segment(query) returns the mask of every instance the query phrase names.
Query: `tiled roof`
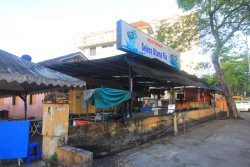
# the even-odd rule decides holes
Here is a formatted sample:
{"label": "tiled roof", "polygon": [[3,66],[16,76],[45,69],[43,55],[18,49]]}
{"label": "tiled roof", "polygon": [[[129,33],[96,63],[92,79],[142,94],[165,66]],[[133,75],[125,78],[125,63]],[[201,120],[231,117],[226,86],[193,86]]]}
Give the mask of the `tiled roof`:
{"label": "tiled roof", "polygon": [[130,25],[131,25],[138,29],[142,29],[150,27],[150,24],[143,21],[137,21],[139,22],[130,23]]}

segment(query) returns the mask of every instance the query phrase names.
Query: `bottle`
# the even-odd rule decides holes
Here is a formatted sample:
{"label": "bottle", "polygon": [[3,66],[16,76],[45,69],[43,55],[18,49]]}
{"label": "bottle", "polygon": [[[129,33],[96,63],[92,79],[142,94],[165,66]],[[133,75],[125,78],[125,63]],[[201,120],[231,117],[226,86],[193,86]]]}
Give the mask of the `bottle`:
{"label": "bottle", "polygon": [[76,126],[76,123],[74,119],[73,124],[73,126]]}

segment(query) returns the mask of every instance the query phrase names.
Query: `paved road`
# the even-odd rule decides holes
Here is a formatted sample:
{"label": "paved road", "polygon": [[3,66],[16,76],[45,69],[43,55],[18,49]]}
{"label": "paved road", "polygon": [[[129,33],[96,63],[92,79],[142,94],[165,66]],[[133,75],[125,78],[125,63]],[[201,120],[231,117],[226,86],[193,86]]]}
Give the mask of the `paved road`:
{"label": "paved road", "polygon": [[[201,125],[200,126],[189,130],[184,134],[171,138],[164,138],[145,145],[136,149],[123,152],[116,155],[97,160],[96,159],[93,166],[100,167],[120,166],[133,167],[250,167],[250,112],[246,113],[240,113],[244,120],[218,120]],[[113,165],[118,164],[120,165]]]}

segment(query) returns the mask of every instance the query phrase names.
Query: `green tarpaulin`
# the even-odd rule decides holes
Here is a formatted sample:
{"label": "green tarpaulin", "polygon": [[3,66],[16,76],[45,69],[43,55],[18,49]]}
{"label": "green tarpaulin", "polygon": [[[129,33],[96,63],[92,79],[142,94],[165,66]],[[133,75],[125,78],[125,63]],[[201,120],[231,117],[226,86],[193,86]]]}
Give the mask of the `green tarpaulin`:
{"label": "green tarpaulin", "polygon": [[98,88],[94,90],[93,94],[88,101],[91,102],[96,105],[97,108],[107,108],[119,105],[121,103],[130,99],[131,99],[131,93],[128,91],[121,90],[117,89],[105,88]]}

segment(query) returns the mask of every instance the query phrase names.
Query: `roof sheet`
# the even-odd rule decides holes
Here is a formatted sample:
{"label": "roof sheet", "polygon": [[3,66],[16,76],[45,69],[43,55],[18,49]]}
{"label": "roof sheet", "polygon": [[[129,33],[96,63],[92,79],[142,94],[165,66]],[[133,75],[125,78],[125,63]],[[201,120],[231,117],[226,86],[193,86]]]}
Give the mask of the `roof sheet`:
{"label": "roof sheet", "polygon": [[50,69],[40,65],[28,61],[2,50],[0,50],[0,94],[4,94],[13,95],[25,93],[32,93],[50,90],[53,89],[65,88],[76,87],[81,87],[85,85],[85,82],[67,75],[61,73]]}
{"label": "roof sheet", "polygon": [[45,66],[45,65],[56,64],[63,63],[63,61],[77,57],[78,57],[82,60],[80,61],[88,60],[88,58],[84,56],[81,52],[74,52],[76,53],[72,53],[62,56],[61,56],[51,59],[40,62],[38,64]]}
{"label": "roof sheet", "polygon": [[145,57],[137,55],[138,56],[127,54],[122,54],[124,55],[119,55],[111,57],[106,58],[73,63],[68,63],[48,66],[53,69],[67,74],[72,76],[79,77],[83,76],[84,77],[111,80],[125,79],[127,83],[129,65],[132,68],[133,76],[136,80],[145,81],[145,82],[155,80],[162,81],[166,81],[160,83],[163,85],[171,84],[178,85],[194,86],[204,88],[209,88],[208,86],[195,76],[190,75],[186,72],[175,69],[156,59],[152,59]]}

